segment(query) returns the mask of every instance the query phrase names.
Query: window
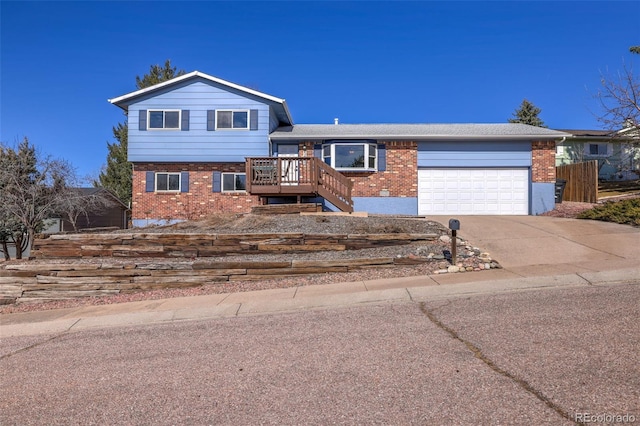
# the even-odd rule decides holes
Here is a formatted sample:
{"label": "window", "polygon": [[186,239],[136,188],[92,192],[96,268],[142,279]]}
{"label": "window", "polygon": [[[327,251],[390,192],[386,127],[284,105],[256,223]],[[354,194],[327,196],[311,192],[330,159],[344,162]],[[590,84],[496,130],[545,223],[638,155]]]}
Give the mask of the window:
{"label": "window", "polygon": [[556,156],[560,156],[564,155],[564,146],[562,145],[557,145],[556,148]]}
{"label": "window", "polygon": [[249,129],[249,110],[216,110],[216,129],[241,129],[245,130]]}
{"label": "window", "polygon": [[609,152],[609,144],[605,143],[592,143],[587,145],[585,150],[585,154],[593,156],[606,156],[610,155]]}
{"label": "window", "polygon": [[246,191],[246,173],[222,173],[222,192],[229,192]]}
{"label": "window", "polygon": [[376,143],[345,143],[335,142],[324,145],[322,150],[323,160],[332,167],[338,170],[376,170],[377,166],[378,152]]}
{"label": "window", "polygon": [[149,110],[148,113],[148,129],[170,129],[179,130],[180,126],[181,116],[180,118],[181,110]]}
{"label": "window", "polygon": [[159,192],[166,191],[173,191],[177,192],[181,190],[181,173],[156,173],[155,178],[156,185],[155,186],[155,190]]}

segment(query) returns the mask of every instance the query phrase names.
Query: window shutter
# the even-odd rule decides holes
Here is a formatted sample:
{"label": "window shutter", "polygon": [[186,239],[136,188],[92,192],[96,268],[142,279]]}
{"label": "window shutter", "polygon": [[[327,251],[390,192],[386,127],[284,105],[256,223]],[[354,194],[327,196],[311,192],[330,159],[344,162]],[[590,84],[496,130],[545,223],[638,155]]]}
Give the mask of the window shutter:
{"label": "window shutter", "polygon": [[250,110],[250,130],[254,131],[259,129],[258,128],[258,111],[257,109],[254,109]]}
{"label": "window shutter", "polygon": [[217,171],[213,171],[213,176],[212,191],[215,192],[221,192],[221,172]]}
{"label": "window shutter", "polygon": [[181,130],[184,131],[188,131],[189,129],[189,121],[190,111],[188,110],[182,110],[181,119]]}
{"label": "window shutter", "polygon": [[188,193],[189,191],[189,172],[181,172],[181,192],[184,193]]}
{"label": "window shutter", "polygon": [[386,145],[384,144],[378,144],[378,171],[386,171]]}
{"label": "window shutter", "polygon": [[314,147],[314,157],[322,159],[322,145],[320,144],[315,144]]}
{"label": "window shutter", "polygon": [[155,188],[155,172],[151,171],[147,171],[146,173],[146,177],[145,192],[154,192]]}
{"label": "window shutter", "polygon": [[147,129],[147,110],[139,110],[139,130],[142,131],[146,131]]}
{"label": "window shutter", "polygon": [[207,131],[214,131],[215,129],[215,110],[207,110]]}

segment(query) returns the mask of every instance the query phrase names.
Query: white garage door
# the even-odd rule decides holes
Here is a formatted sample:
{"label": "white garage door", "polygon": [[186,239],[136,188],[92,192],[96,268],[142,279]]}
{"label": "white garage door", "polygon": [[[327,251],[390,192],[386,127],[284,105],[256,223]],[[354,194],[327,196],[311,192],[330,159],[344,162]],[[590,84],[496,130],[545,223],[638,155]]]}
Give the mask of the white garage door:
{"label": "white garage door", "polygon": [[423,169],[418,171],[418,215],[448,215],[452,214],[467,215],[528,215],[528,204],[529,173],[527,168],[505,169],[480,169],[476,168],[434,169]]}

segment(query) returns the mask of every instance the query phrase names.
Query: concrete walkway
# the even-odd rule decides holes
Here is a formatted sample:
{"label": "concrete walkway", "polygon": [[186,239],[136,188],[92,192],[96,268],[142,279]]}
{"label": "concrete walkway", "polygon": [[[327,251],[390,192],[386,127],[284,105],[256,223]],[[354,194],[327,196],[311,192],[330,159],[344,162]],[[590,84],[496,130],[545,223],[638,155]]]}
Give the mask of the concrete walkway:
{"label": "concrete walkway", "polygon": [[[640,283],[640,252],[637,248],[640,241],[640,228],[601,222],[530,216],[458,216],[461,223],[460,237],[487,251],[502,265],[504,269],[475,272],[399,278],[259,291],[178,298],[1,315],[0,337],[23,336],[77,331],[95,328],[262,314],[386,302],[395,302],[449,298],[479,294],[492,294],[517,291],[528,291],[548,287],[584,287],[617,283]],[[433,219],[448,224],[449,217],[433,217]]]}

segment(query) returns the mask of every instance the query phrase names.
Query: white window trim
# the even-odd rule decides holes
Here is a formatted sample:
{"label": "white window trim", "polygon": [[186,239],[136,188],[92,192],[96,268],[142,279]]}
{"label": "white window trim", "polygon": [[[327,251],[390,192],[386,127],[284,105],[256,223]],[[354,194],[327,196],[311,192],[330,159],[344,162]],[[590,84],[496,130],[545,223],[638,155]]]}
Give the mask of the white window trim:
{"label": "white window trim", "polygon": [[[181,130],[182,122],[182,110],[178,109],[155,109],[147,111],[147,131],[177,131]],[[165,123],[165,112],[178,112],[178,128],[168,128],[164,127]],[[163,128],[151,128],[151,112],[163,112]]]}
{"label": "white window trim", "polygon": [[[182,176],[181,172],[156,172],[154,178],[154,188],[155,192],[164,193],[172,193],[181,192],[182,186]],[[163,189],[158,189],[158,175],[167,175],[167,181],[168,183],[169,176],[172,175],[177,175],[178,179],[179,185],[177,190]]]}
{"label": "white window trim", "polygon": [[[611,143],[603,142],[590,142],[585,144],[584,153],[585,156],[597,158],[604,158],[612,156],[612,145]],[[590,151],[590,146],[592,145],[605,145],[606,147],[606,152],[602,154],[591,154]]]}
{"label": "white window trim", "polygon": [[[250,109],[216,109],[215,112],[215,130],[228,131],[241,131],[250,130],[251,120],[250,113]],[[232,112],[232,117],[231,124],[232,122],[232,127],[228,128],[224,128],[218,127],[218,112]],[[237,127],[233,127],[233,114],[236,112],[246,112],[247,116],[247,126],[243,128]]]}
{"label": "white window trim", "polygon": [[[331,142],[322,145],[322,158],[324,162],[324,148],[328,146],[330,147],[330,159],[331,161],[330,166],[336,170],[342,171],[365,172],[376,172],[378,169],[378,159],[379,157],[377,144],[370,142],[359,142],[355,143],[341,142]],[[374,146],[376,150],[375,163],[373,168],[367,167],[359,168],[355,168],[335,167],[335,146],[365,146],[364,157],[365,165],[368,165],[369,156],[369,152],[370,146]]]}
{"label": "white window trim", "polygon": [[[242,193],[246,193],[246,173],[240,172],[222,172],[221,175],[220,188],[221,192],[228,193],[234,193],[232,192],[238,193],[238,192]],[[234,177],[234,188],[235,186],[235,179],[237,175],[241,175],[245,176],[245,189],[241,189],[225,190],[224,187],[224,176],[226,175],[233,175]]]}

